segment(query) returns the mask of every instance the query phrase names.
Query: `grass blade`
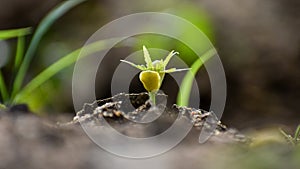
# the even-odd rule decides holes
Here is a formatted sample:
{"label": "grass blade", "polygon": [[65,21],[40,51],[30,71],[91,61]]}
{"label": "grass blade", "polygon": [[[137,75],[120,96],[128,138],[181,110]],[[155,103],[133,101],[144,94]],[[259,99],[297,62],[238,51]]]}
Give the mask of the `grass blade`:
{"label": "grass blade", "polygon": [[0,91],[3,102],[7,100],[8,100],[9,96],[8,97],[8,93],[4,79],[4,78],[1,71],[0,72]]}
{"label": "grass blade", "polygon": [[298,140],[300,136],[300,126],[299,124],[295,132],[294,139],[297,144],[298,142]]}
{"label": "grass blade", "polygon": [[21,87],[26,73],[28,69],[30,63],[35,52],[40,41],[43,36],[54,22],[73,7],[81,3],[86,0],[69,0],[63,2],[54,9],[41,21],[36,30],[31,41],[24,57],[24,59],[17,74],[16,78],[13,85],[12,98],[18,93]]}
{"label": "grass blade", "polygon": [[27,35],[31,33],[31,28],[29,27],[27,28],[14,29],[8,30],[0,30],[0,40],[4,40],[17,37],[23,36]]}
{"label": "grass blade", "polygon": [[188,71],[184,78],[180,87],[180,89],[179,93],[177,97],[177,105],[182,106],[188,106],[190,94],[194,78],[199,69],[201,68],[203,64],[217,53],[215,49],[211,49],[204,54],[192,64],[190,71]]}
{"label": "grass blade", "polygon": [[[80,48],[63,57],[54,63],[38,75],[25,86],[16,96],[13,102],[18,103],[22,101],[32,92],[38,87],[41,85],[53,76],[59,72],[63,69],[69,66],[77,61],[78,57],[77,57],[80,53],[83,48]],[[105,49],[110,40],[101,40],[103,41],[98,41],[88,45],[84,47],[87,52],[85,53],[86,55],[82,55],[81,58],[86,56],[87,55],[91,54],[101,50]]]}
{"label": "grass blade", "polygon": [[19,67],[22,61],[24,53],[25,41],[25,37],[23,36],[19,36],[18,39],[17,47],[16,51],[16,55],[15,60],[14,69],[12,70],[18,70]]}
{"label": "grass blade", "polygon": [[295,146],[295,142],[293,140],[292,136],[287,134],[286,132],[281,129],[278,130],[281,132],[281,133],[285,138],[291,145]]}

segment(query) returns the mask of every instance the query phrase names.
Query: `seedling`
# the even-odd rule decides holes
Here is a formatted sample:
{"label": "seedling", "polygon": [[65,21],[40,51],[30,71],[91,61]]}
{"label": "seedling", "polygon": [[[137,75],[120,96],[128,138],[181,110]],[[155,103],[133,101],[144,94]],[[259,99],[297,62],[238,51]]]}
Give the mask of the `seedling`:
{"label": "seedling", "polygon": [[294,136],[292,136],[288,134],[284,131],[281,129],[279,129],[282,134],[287,140],[287,141],[293,145],[294,146],[295,146],[299,145],[300,141],[300,126],[299,124],[294,134]]}
{"label": "seedling", "polygon": [[166,67],[170,60],[174,55],[179,54],[179,53],[174,51],[174,50],[169,53],[165,60],[156,60],[152,62],[152,60],[148,51],[146,47],[144,46],[143,45],[144,60],[145,58],[146,65],[137,65],[131,62],[124,60],[120,61],[128,64],[136,68],[141,70],[140,75],[139,73],[139,78],[142,83],[144,87],[148,92],[151,101],[154,106],[156,103],[156,94],[160,88],[164,78],[165,74],[166,73],[170,73],[188,70],[190,69],[178,69],[174,68],[166,69]]}

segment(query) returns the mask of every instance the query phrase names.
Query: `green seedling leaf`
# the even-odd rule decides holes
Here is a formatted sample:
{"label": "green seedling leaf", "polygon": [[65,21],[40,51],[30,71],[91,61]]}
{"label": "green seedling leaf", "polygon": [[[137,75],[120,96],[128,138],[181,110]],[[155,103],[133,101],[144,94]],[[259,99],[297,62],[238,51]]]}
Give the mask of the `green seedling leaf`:
{"label": "green seedling leaf", "polygon": [[151,58],[149,53],[146,47],[144,45],[143,48],[144,57],[146,64],[147,68],[149,68],[153,69],[153,66]]}
{"label": "green seedling leaf", "polygon": [[131,62],[124,60],[120,60],[120,61],[128,64],[132,66],[137,68],[138,69],[142,70],[146,70],[146,67],[143,65],[137,65]]}
{"label": "green seedling leaf", "polygon": [[175,72],[186,71],[191,70],[189,68],[183,69],[169,68],[171,69],[168,69],[160,72],[167,73],[171,73]]}
{"label": "green seedling leaf", "polygon": [[165,68],[171,59],[174,55],[179,54],[179,52],[175,52],[174,50],[172,51],[171,51],[167,57],[165,59],[163,63],[164,68]]}
{"label": "green seedling leaf", "polygon": [[142,65],[137,65],[128,61],[122,60],[121,61],[139,69],[143,71],[140,74],[139,78],[142,83],[144,87],[148,92],[150,99],[155,106],[155,96],[161,85],[165,75],[165,73],[169,73],[187,70],[190,70],[188,69],[179,69],[173,68],[166,70],[165,69],[166,65],[168,64],[170,60],[175,54],[179,54],[180,53],[174,51],[174,50],[169,53],[165,60],[156,60],[152,62],[152,60],[148,51],[146,47],[144,46],[143,45],[143,50],[145,62],[146,62],[146,66]]}

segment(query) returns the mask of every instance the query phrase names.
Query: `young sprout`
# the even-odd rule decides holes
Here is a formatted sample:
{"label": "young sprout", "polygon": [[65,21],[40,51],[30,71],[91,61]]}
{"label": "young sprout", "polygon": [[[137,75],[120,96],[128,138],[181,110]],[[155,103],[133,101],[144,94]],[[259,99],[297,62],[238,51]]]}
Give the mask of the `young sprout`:
{"label": "young sprout", "polygon": [[144,87],[148,92],[150,99],[155,106],[155,98],[156,94],[160,87],[164,78],[166,72],[167,73],[177,72],[181,71],[188,70],[190,69],[178,69],[174,68],[166,69],[166,67],[170,60],[174,55],[179,54],[179,53],[174,51],[174,50],[169,53],[165,60],[156,60],[152,62],[150,55],[146,47],[144,46],[143,45],[144,60],[145,58],[146,65],[137,65],[131,62],[124,60],[120,61],[128,64],[136,68],[141,70],[140,75],[139,73],[139,78],[142,83]]}

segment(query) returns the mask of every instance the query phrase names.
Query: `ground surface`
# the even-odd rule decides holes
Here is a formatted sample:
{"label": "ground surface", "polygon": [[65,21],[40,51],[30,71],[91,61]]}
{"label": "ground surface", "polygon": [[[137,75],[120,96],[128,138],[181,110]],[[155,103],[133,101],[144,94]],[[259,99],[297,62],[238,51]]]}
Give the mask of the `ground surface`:
{"label": "ground surface", "polygon": [[[205,111],[187,108],[181,108],[176,106],[172,108],[166,109],[162,116],[150,124],[144,125],[137,125],[126,118],[140,117],[144,110],[149,110],[151,106],[144,106],[131,113],[123,112],[124,103],[119,103],[127,95],[120,95],[112,99],[107,100],[85,105],[84,109],[75,116],[73,121],[69,122],[72,117],[65,116],[47,117],[39,117],[30,113],[22,112],[18,109],[7,111],[2,111],[0,115],[0,169],[11,169],[15,168],[30,169],[48,169],[59,168],[74,169],[89,168],[93,169],[114,168],[176,168],[180,169],[185,168],[191,169],[208,168],[273,168],[299,168],[300,153],[299,148],[294,148],[281,143],[274,142],[252,147],[250,145],[248,139],[234,129],[230,129],[215,120],[216,127],[215,131],[208,141],[203,144],[199,144],[198,140],[201,129],[206,125],[211,126],[212,123],[207,124],[202,122],[210,119],[211,114]],[[142,159],[133,159],[120,157],[105,151],[89,139],[80,126],[79,122],[84,123],[96,128],[101,126],[101,122],[99,117],[103,117],[119,132],[129,136],[140,137],[149,137],[157,134],[169,127],[176,117],[181,114],[193,122],[194,127],[180,144],[171,150],[155,157]],[[123,145],[115,145],[121,148]],[[141,103],[136,103],[137,107]],[[136,99],[135,95],[132,99]]]}

